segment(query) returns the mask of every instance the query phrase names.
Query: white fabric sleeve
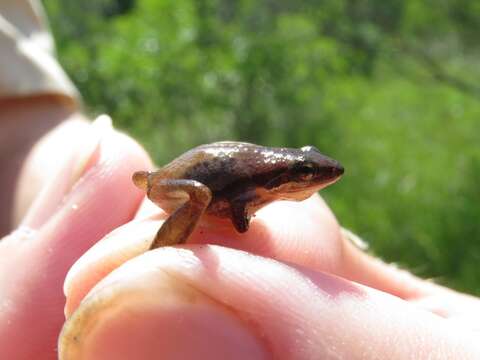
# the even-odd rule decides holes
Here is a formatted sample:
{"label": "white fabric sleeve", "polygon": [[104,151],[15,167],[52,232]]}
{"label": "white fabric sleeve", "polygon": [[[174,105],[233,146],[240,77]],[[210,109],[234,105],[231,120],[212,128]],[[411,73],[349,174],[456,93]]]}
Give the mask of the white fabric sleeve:
{"label": "white fabric sleeve", "polygon": [[55,58],[54,41],[48,29],[41,3],[37,0],[0,0],[0,98],[7,98],[50,94],[63,95],[75,102],[79,102],[79,95],[77,90]]}

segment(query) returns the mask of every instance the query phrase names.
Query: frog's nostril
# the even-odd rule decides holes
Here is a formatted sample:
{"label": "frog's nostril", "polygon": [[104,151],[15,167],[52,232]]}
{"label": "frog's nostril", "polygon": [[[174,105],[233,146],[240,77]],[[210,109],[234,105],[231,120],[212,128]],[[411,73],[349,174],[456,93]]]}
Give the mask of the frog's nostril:
{"label": "frog's nostril", "polygon": [[148,180],[149,172],[143,171],[138,171],[133,174],[132,179],[133,183],[139,188],[145,191],[147,190],[148,186]]}
{"label": "frog's nostril", "polygon": [[327,173],[326,171],[326,176],[330,179],[336,179],[340,178],[343,174],[344,172],[344,168],[341,164],[336,161],[334,161],[329,164]]}

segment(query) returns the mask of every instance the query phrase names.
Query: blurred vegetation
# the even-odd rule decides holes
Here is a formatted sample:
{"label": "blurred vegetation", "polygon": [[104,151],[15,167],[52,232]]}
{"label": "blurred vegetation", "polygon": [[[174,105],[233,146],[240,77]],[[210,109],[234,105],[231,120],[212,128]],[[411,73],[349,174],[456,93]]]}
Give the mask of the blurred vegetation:
{"label": "blurred vegetation", "polygon": [[480,260],[480,68],[478,64],[480,48],[480,2],[465,0],[296,0],[141,0],[100,0],[96,1],[46,0],[45,4],[57,42],[60,60],[81,91],[90,113],[108,112],[116,124],[140,140],[160,165],[194,145],[224,139],[234,139],[271,145],[288,146],[315,145],[344,164],[347,170],[344,180],[323,192],[342,223],[366,238],[375,253],[409,268],[423,277],[432,277],[445,284],[480,295],[478,264]]}

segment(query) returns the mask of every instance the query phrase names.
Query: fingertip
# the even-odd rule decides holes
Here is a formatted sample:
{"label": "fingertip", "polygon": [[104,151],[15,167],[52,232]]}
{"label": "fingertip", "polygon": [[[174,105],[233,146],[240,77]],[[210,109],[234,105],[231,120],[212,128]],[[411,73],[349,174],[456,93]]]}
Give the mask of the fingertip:
{"label": "fingertip", "polygon": [[[132,162],[136,165],[131,166],[131,173],[140,168],[151,168],[152,164],[150,158],[142,147],[136,142],[124,134],[113,129],[110,117],[102,115],[90,124],[83,122],[73,122],[70,127],[66,126],[56,130],[55,138],[64,137],[61,144],[56,144],[56,148],[46,146],[50,152],[50,161],[61,159],[60,163],[56,165],[56,170],[42,188],[22,221],[22,226],[38,229],[43,225],[60,209],[66,198],[72,194],[76,186],[90,171],[92,167],[109,170],[108,165],[123,161],[126,163],[117,165],[118,170],[130,166]],[[21,176],[19,193],[25,192],[31,186],[35,188],[35,181],[29,182],[41,169],[34,168]],[[141,192],[132,185],[132,191]],[[41,158],[46,158],[49,154],[43,154]],[[61,157],[58,153],[64,153]]]}
{"label": "fingertip", "polygon": [[159,226],[159,221],[147,219],[142,221],[132,221],[116,229],[112,232],[108,234],[94,245],[81,257],[71,266],[66,276],[63,288],[66,299],[64,312],[67,319],[72,314],[86,295],[94,286],[111,272],[128,260],[147,251],[153,238],[153,235]]}
{"label": "fingertip", "polygon": [[66,323],[59,339],[59,359],[102,359],[106,358],[125,359],[142,359],[155,358],[182,359],[197,358],[220,359],[266,359],[266,351],[257,337],[245,323],[231,310],[190,285],[166,272],[146,271],[137,268],[138,272],[134,271],[134,276],[124,277],[122,281],[107,281],[94,288],[79,308]]}

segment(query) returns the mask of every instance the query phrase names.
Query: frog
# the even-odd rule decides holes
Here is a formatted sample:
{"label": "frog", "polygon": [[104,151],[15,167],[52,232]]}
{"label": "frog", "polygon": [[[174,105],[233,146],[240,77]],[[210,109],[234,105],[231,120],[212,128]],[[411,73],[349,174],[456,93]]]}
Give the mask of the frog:
{"label": "frog", "polygon": [[301,201],[308,198],[318,191],[336,182],[344,174],[344,168],[339,162],[323,154],[314,146],[305,146],[300,148],[278,147],[271,147],[236,141],[222,141],[198,146],[184,153],[156,171],[136,171],[132,176],[133,184],[146,193],[147,198],[166,212],[168,216],[156,234],[149,248],[151,250],[161,247],[182,244],[186,242],[204,215],[208,215],[229,220],[238,233],[245,233],[249,228],[251,219],[258,210],[272,202],[280,200]]}

